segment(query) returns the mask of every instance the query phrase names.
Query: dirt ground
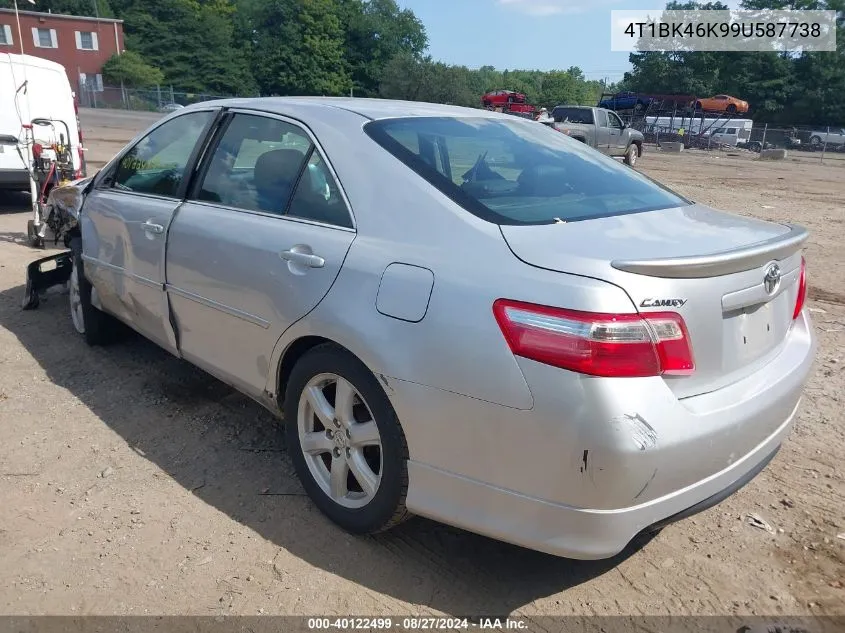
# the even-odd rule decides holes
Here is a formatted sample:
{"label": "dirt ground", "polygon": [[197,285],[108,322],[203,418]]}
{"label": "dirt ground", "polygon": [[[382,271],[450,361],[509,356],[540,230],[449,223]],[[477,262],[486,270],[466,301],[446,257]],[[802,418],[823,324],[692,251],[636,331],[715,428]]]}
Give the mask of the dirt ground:
{"label": "dirt ground", "polygon": [[[36,312],[21,312],[25,264],[42,255],[24,245],[26,197],[0,197],[0,614],[196,614],[400,615],[685,614],[845,614],[845,442],[843,438],[845,367],[845,165],[819,165],[813,156],[768,163],[723,153],[690,152],[670,157],[651,147],[638,169],[698,201],[760,218],[800,223],[812,231],[807,250],[812,310],[821,346],[797,427],[773,463],[747,487],[717,507],[669,527],[655,538],[608,562],[577,562],[546,556],[419,519],[377,538],[348,536],[323,518],[302,493],[271,416],[226,386],[137,337],[111,348],[89,348],[72,330],[65,295],[51,295]],[[151,120],[151,116],[104,112],[82,112],[90,165],[98,166]],[[770,523],[772,533],[747,523],[750,512]]]}

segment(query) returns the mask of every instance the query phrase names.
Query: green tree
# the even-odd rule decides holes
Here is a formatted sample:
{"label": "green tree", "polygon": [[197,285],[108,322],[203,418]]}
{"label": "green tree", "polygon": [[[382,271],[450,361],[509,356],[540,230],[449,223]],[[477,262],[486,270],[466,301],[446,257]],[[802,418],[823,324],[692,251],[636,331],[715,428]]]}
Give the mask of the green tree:
{"label": "green tree", "polygon": [[[115,18],[109,0],[37,0],[34,7],[23,0],[18,0],[18,9],[23,10],[28,10],[80,16],[97,16],[107,18]],[[14,0],[0,0],[0,8],[13,8]]]}
{"label": "green tree", "polygon": [[[633,68],[625,77],[620,88],[642,92],[672,93],[705,96],[721,93],[733,94],[750,102],[754,119],[760,122],[787,124],[840,125],[845,121],[845,102],[839,97],[845,89],[845,31],[842,26],[845,15],[845,0],[743,0],[741,8],[752,10],[783,9],[827,9],[837,11],[837,52],[786,53],[770,52],[692,52],[688,51],[631,53],[630,58]],[[666,9],[726,9],[720,3],[670,2]]]}
{"label": "green tree", "polygon": [[230,0],[111,0],[115,12],[123,20],[128,49],[138,51],[149,63],[163,70],[166,82],[181,90],[222,95],[254,94],[256,85],[250,70],[247,55],[234,39],[234,17],[235,7]]}
{"label": "green tree", "polygon": [[341,95],[349,93],[352,83],[349,67],[344,57],[344,32],[339,15],[339,7],[336,0],[260,0],[256,2],[243,2],[238,9],[244,12],[241,28],[249,40],[252,53],[252,65],[262,94],[293,95]]}
{"label": "green tree", "polygon": [[103,77],[108,82],[128,87],[144,88],[160,84],[164,81],[164,74],[160,69],[150,65],[135,51],[125,51],[121,55],[116,54],[109,58],[102,68]]}
{"label": "green tree", "polygon": [[349,66],[356,96],[374,96],[378,94],[381,76],[387,63],[401,53],[420,60],[428,44],[424,26],[411,10],[399,8],[394,0],[338,0],[339,16],[344,27],[344,55]]}

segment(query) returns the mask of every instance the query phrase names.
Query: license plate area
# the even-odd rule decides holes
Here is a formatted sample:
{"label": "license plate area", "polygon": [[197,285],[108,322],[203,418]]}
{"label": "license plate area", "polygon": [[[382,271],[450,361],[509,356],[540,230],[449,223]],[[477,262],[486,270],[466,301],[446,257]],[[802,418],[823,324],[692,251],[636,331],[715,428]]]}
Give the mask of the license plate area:
{"label": "license plate area", "polygon": [[740,309],[724,315],[723,322],[724,331],[723,346],[723,370],[735,369],[753,362],[774,349],[787,335],[791,315],[787,314],[788,303],[786,300],[788,293],[784,293],[772,301]]}

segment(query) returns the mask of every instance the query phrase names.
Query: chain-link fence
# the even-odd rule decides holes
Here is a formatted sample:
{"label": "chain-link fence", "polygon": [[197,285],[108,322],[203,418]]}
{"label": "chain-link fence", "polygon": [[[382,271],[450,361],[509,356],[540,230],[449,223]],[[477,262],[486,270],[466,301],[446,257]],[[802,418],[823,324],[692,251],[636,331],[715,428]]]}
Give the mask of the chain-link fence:
{"label": "chain-link fence", "polygon": [[99,85],[92,83],[87,84],[83,83],[79,88],[78,95],[80,107],[93,108],[105,108],[142,111],[166,111],[199,102],[229,97],[231,95],[219,95],[187,92],[174,90],[173,86],[158,86],[147,89],[140,89]]}

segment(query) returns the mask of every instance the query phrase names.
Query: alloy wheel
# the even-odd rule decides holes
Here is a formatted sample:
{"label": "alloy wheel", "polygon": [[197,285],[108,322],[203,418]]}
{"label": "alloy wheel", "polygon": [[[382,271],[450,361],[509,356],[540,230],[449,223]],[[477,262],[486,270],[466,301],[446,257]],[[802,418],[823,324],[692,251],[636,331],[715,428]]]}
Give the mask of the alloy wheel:
{"label": "alloy wheel", "polygon": [[324,493],[337,504],[352,509],[364,507],[373,499],[379,488],[383,466],[381,437],[372,412],[362,396],[349,381],[335,374],[325,373],[312,377],[301,392],[297,414],[297,426],[300,447],[311,475]]}
{"label": "alloy wheel", "polygon": [[72,322],[74,327],[78,333],[85,334],[85,325],[81,296],[78,269],[76,266],[73,266],[70,277],[69,290],[69,300]]}

